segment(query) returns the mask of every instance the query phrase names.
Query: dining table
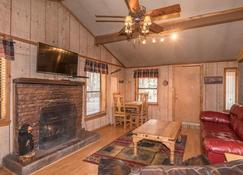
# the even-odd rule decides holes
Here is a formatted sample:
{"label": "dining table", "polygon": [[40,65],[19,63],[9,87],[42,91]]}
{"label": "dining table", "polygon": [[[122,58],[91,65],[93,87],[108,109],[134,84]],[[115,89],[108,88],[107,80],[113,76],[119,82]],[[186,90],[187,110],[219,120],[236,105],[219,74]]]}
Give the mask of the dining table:
{"label": "dining table", "polygon": [[129,102],[125,102],[125,108],[126,112],[130,114],[134,120],[134,124],[136,125],[137,128],[140,124],[140,121],[142,113],[142,108],[143,102],[137,101],[131,101]]}

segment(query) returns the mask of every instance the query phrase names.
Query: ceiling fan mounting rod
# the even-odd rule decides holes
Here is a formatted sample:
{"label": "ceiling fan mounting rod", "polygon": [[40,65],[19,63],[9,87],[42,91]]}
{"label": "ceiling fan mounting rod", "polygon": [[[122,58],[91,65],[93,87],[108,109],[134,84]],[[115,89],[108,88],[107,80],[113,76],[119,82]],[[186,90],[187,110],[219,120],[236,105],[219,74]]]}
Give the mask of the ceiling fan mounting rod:
{"label": "ceiling fan mounting rod", "polygon": [[132,12],[130,11],[129,15],[133,17],[136,22],[139,21],[141,21],[144,17],[144,16],[146,13],[146,8],[145,7],[141,5],[139,11],[136,12]]}

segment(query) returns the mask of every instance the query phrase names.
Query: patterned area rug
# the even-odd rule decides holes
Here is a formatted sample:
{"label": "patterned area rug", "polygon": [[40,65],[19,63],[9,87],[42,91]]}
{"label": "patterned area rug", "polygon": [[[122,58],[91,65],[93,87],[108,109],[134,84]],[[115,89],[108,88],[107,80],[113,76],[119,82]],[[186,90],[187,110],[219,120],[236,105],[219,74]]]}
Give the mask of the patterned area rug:
{"label": "patterned area rug", "polygon": [[[128,132],[128,133],[120,137],[85,159],[84,161],[96,164],[99,164],[101,158],[106,158],[117,159],[125,161],[129,166],[136,166],[159,165],[170,165],[170,161],[169,157],[170,151],[166,146],[159,142],[152,141],[148,140],[143,140],[138,143],[138,154],[136,157],[133,153],[133,151],[132,132]],[[181,142],[177,142],[176,144],[175,155],[175,164],[177,165],[181,165],[183,160],[183,156],[185,148],[187,138],[188,137],[184,135],[180,136],[182,137]]]}

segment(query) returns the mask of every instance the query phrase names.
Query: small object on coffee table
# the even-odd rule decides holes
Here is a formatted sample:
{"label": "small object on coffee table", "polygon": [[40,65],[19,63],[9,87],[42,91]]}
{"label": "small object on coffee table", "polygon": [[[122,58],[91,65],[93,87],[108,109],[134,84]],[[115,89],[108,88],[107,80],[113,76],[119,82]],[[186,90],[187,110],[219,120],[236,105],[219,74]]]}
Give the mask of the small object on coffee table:
{"label": "small object on coffee table", "polygon": [[174,156],[175,146],[177,139],[180,135],[181,127],[181,122],[162,121],[162,120],[151,119],[133,131],[133,132],[134,154],[137,155],[137,143],[142,140],[145,139],[154,141],[158,141],[167,146],[170,150],[170,160],[173,165],[174,161]]}

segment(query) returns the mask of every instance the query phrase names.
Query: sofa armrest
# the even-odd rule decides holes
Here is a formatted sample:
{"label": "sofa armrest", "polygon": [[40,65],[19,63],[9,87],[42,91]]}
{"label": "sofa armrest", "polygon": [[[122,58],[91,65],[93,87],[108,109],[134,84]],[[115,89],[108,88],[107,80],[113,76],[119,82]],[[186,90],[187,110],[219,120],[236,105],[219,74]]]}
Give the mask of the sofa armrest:
{"label": "sofa armrest", "polygon": [[200,118],[202,121],[206,121],[218,123],[222,123],[229,124],[230,122],[230,114],[228,113],[219,112],[211,111],[202,111],[200,114]]}

